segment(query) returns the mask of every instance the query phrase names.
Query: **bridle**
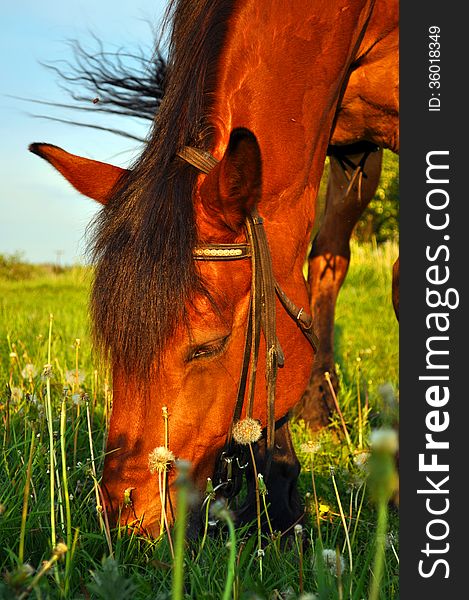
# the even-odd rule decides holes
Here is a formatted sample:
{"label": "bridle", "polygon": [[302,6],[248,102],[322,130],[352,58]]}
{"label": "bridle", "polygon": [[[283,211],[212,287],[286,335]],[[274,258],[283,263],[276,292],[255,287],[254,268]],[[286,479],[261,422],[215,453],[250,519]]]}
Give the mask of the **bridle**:
{"label": "bridle", "polygon": [[[316,353],[318,346],[318,339],[313,330],[312,319],[302,308],[298,308],[288,297],[276,281],[273,271],[270,251],[262,217],[255,210],[245,219],[245,226],[247,243],[198,245],[193,252],[193,259],[199,261],[226,261],[250,259],[252,264],[252,276],[248,320],[245,339],[242,365],[234,411],[226,442],[218,458],[214,480],[215,487],[222,490],[224,497],[233,497],[238,493],[242,480],[242,471],[247,464],[241,446],[233,441],[232,434],[233,425],[240,420],[244,404],[246,408],[246,417],[252,417],[261,332],[264,336],[266,348],[267,422],[266,427],[266,465],[263,475],[267,479],[274,446],[275,430],[286,421],[285,417],[275,422],[275,394],[278,368],[284,366],[284,355],[276,333],[276,299],[277,297],[287,313],[296,323]],[[177,156],[207,175],[218,162],[209,152],[190,147],[185,147]]]}

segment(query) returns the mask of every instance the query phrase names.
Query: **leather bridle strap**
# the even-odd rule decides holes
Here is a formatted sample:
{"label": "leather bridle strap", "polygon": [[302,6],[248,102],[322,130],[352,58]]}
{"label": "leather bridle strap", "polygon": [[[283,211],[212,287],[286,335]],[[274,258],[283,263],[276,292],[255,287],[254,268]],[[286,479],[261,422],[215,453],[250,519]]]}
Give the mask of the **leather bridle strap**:
{"label": "leather bridle strap", "polygon": [[[267,389],[266,464],[264,474],[267,479],[273,450],[276,425],[275,418],[275,395],[278,368],[284,365],[284,355],[276,334],[276,296],[288,314],[296,322],[315,351],[318,347],[318,340],[312,329],[312,319],[302,308],[298,308],[288,297],[276,281],[273,272],[271,255],[262,217],[255,210],[245,218],[247,244],[209,244],[196,246],[192,256],[196,260],[232,260],[250,258],[252,263],[251,290],[242,366],[232,421],[222,453],[228,473],[226,483],[232,483],[233,469],[233,460],[240,462],[241,451],[232,441],[232,426],[240,420],[243,408],[246,404],[246,416],[253,416],[254,400],[261,331],[264,337],[266,348],[266,385]],[[177,155],[206,174],[219,162],[212,155],[205,151],[186,147]]]}

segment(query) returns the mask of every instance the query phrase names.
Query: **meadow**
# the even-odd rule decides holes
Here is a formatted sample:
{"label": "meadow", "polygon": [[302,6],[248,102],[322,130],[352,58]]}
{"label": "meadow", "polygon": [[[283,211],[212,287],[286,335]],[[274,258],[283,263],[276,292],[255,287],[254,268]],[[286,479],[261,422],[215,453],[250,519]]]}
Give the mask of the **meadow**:
{"label": "meadow", "polygon": [[[53,269],[22,272],[15,280],[0,279],[0,434],[2,441],[0,461],[0,598],[91,598],[114,599],[200,598],[279,599],[295,598],[391,600],[398,597],[399,544],[395,469],[390,428],[397,424],[398,388],[398,327],[391,304],[391,266],[398,252],[396,243],[354,245],[350,271],[339,299],[336,316],[336,354],[341,385],[338,397],[343,419],[336,415],[327,430],[313,436],[301,421],[291,423],[295,446],[302,465],[300,487],[305,506],[305,522],[287,536],[264,534],[260,553],[255,529],[233,527],[229,510],[208,499],[214,509],[206,537],[185,541],[177,527],[174,540],[176,557],[173,561],[166,534],[154,541],[120,529],[110,529],[100,508],[99,480],[102,470],[106,432],[112,400],[110,371],[93,355],[86,309],[91,272],[82,266],[55,273]],[[190,492],[190,483],[181,483],[182,499]],[[269,496],[263,497],[268,512]]]}

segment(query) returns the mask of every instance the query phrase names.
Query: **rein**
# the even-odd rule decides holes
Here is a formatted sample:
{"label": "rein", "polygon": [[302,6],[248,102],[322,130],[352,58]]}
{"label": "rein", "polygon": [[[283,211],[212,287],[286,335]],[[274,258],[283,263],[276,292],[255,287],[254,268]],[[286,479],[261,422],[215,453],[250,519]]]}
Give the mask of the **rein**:
{"label": "rein", "polygon": [[[286,416],[275,422],[275,395],[278,368],[284,366],[284,354],[276,334],[276,296],[287,313],[297,324],[313,348],[317,353],[318,339],[313,330],[312,319],[302,308],[298,308],[288,297],[275,279],[273,271],[270,251],[262,217],[255,210],[246,217],[245,224],[247,243],[229,244],[210,244],[197,246],[192,253],[195,261],[227,261],[249,258],[252,264],[252,276],[249,311],[245,340],[242,366],[233,416],[225,445],[218,459],[214,481],[217,489],[224,488],[223,493],[224,497],[233,497],[238,493],[242,482],[242,470],[246,468],[247,461],[241,446],[233,441],[232,434],[233,425],[240,420],[243,407],[246,403],[246,417],[252,417],[261,332],[264,337],[266,345],[267,422],[266,429],[266,479],[270,468],[274,446],[275,430],[286,422]],[[186,147],[177,155],[206,175],[219,162],[208,152],[190,147]]]}

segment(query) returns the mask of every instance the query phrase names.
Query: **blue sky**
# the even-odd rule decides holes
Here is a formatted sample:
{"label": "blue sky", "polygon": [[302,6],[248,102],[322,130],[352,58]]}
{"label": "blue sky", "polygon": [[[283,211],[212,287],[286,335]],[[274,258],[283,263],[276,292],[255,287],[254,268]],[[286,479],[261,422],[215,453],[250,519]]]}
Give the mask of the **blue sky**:
{"label": "blue sky", "polygon": [[[0,253],[9,254],[19,251],[31,262],[57,262],[59,250],[61,263],[83,262],[85,229],[97,209],[94,202],[79,194],[50,166],[26,149],[31,142],[48,142],[62,147],[73,153],[126,167],[139,152],[139,144],[108,133],[59,124],[31,117],[31,113],[45,113],[44,108],[7,97],[13,95],[58,102],[69,100],[57,85],[57,77],[40,65],[39,61],[47,62],[72,57],[65,40],[78,39],[92,49],[91,31],[100,37],[107,47],[152,46],[152,33],[148,21],[157,25],[165,8],[163,0],[133,0],[129,3],[106,0],[75,0],[71,2],[55,0],[18,0],[2,4],[0,47],[0,178]],[[147,128],[127,117],[126,121],[106,119],[106,123],[144,135]],[[47,113],[59,117],[78,117],[78,113],[48,109]]]}

